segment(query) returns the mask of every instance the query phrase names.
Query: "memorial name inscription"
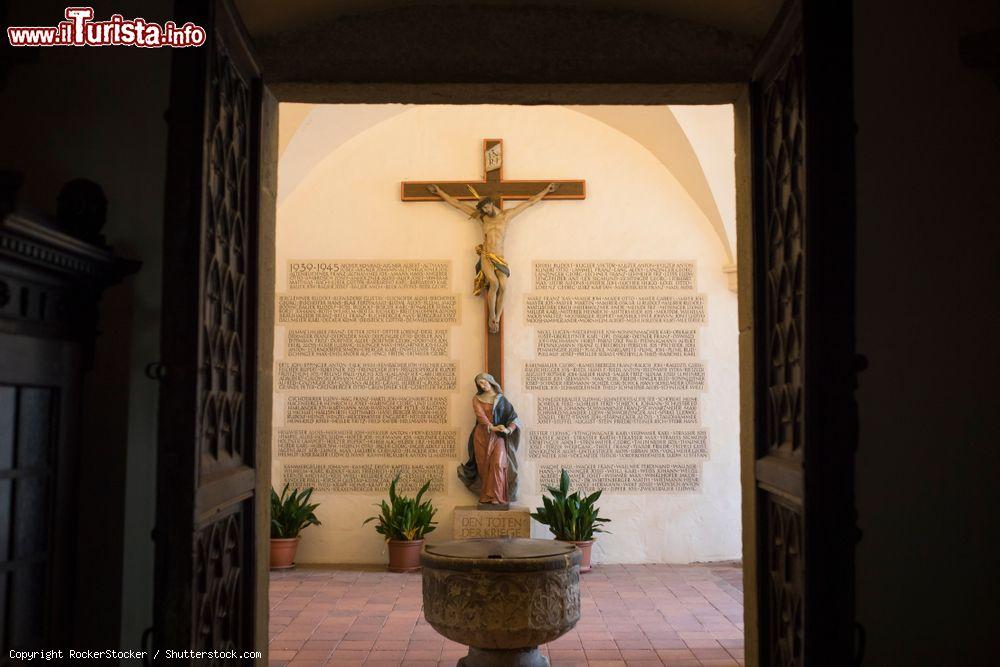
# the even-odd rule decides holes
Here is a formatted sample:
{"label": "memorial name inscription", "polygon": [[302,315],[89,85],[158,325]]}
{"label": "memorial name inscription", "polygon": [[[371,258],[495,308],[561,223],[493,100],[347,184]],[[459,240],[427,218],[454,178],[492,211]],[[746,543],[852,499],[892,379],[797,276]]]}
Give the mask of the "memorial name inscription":
{"label": "memorial name inscription", "polygon": [[453,523],[453,534],[456,539],[499,537],[530,537],[531,521],[529,509],[522,507],[512,507],[507,510],[491,510],[487,511],[479,510],[474,506],[455,507]]}
{"label": "memorial name inscription", "polygon": [[451,263],[447,261],[341,261],[293,260],[288,263],[288,286],[290,290],[299,289],[447,289],[450,285],[450,275]]}
{"label": "memorial name inscription", "polygon": [[326,396],[294,396],[287,397],[285,418],[287,424],[360,423],[404,424],[448,424],[448,399],[443,397],[399,397],[365,396],[338,397]]}
{"label": "memorial name inscription", "polygon": [[394,477],[399,473],[400,479],[396,489],[402,492],[414,492],[425,482],[430,481],[429,492],[443,492],[445,488],[445,467],[441,465],[397,465],[375,464],[343,465],[345,464],[287,463],[284,467],[285,481],[293,487],[303,488],[312,487],[319,492],[369,493],[375,491],[380,493],[387,489]]}
{"label": "memorial name inscription", "polygon": [[698,331],[694,329],[652,329],[644,328],[619,330],[607,329],[541,329],[537,332],[536,353],[538,357],[695,357],[698,353]]}
{"label": "memorial name inscription", "polygon": [[525,388],[530,391],[563,391],[578,390],[601,391],[661,391],[665,390],[684,391],[703,391],[705,387],[705,368],[701,362],[644,362],[640,363],[602,362],[577,363],[573,362],[527,362],[524,368]]}
{"label": "memorial name inscription", "polygon": [[664,396],[606,397],[584,396],[580,397],[538,397],[537,402],[537,420],[539,424],[699,424],[699,399],[695,396]]}
{"label": "memorial name inscription", "polygon": [[699,326],[706,322],[706,295],[695,293],[696,265],[692,262],[650,261],[539,261],[534,263],[535,294],[525,296],[525,321],[537,327],[536,354],[540,360],[523,363],[523,389],[536,394],[535,425],[527,429],[528,457],[537,461],[540,486],[555,484],[560,470],[566,468],[577,489],[601,489],[610,494],[635,493],[658,494],[700,490],[700,462],[709,458],[708,431],[700,427],[700,394],[706,390],[706,367],[699,357]]}
{"label": "memorial name inscription", "polygon": [[377,296],[373,295],[334,295],[312,294],[308,295],[278,295],[277,322],[281,324],[300,324],[309,323],[328,324],[334,322],[347,323],[458,323],[459,301],[456,295],[432,296],[410,295]]}
{"label": "memorial name inscription", "polygon": [[526,321],[531,324],[587,323],[700,323],[705,321],[705,295],[656,295],[627,294],[623,295],[595,295],[581,296],[527,295],[525,309]]}
{"label": "memorial name inscription", "polygon": [[644,430],[577,430],[558,430],[532,429],[528,443],[528,459],[578,460],[583,459],[607,459],[612,460],[661,458],[708,459],[708,431],[703,429]]}
{"label": "memorial name inscription", "polygon": [[647,261],[615,262],[581,261],[539,261],[534,263],[534,282],[536,290],[580,290],[584,289],[601,290],[695,290],[695,262]]}
{"label": "memorial name inscription", "polygon": [[603,489],[605,493],[619,494],[698,491],[701,486],[700,466],[694,463],[686,464],[622,463],[603,463],[599,464],[575,464],[543,465],[539,467],[540,481],[545,486],[557,485],[561,470],[566,469],[577,488],[585,490]]}
{"label": "memorial name inscription", "polygon": [[[440,394],[458,391],[458,362],[448,359],[451,331],[459,317],[458,296],[439,292],[451,288],[451,262],[442,260],[296,260],[288,263],[288,292],[277,296],[277,323],[285,328],[285,358],[275,361],[275,391],[284,394],[284,423],[275,429],[275,453],[282,462],[285,480],[294,486],[313,486],[317,492],[383,494],[396,472],[402,474],[400,490],[414,490],[430,479],[432,492],[446,490],[444,460],[453,460],[458,449],[458,433],[450,424],[450,398]],[[412,360],[395,360],[387,357],[420,357]]]}
{"label": "memorial name inscription", "polygon": [[457,387],[458,362],[373,362],[369,363],[355,362],[280,362],[278,366],[277,391],[306,390],[376,390],[455,391]]}
{"label": "memorial name inscription", "polygon": [[319,329],[289,328],[286,337],[286,356],[291,357],[328,357],[447,356],[449,351],[449,331],[445,329]]}
{"label": "memorial name inscription", "polygon": [[378,429],[310,430],[298,428],[281,428],[276,431],[275,444],[276,456],[284,457],[370,458],[374,459],[397,458],[451,458],[455,456],[458,439],[458,430],[400,430]]}

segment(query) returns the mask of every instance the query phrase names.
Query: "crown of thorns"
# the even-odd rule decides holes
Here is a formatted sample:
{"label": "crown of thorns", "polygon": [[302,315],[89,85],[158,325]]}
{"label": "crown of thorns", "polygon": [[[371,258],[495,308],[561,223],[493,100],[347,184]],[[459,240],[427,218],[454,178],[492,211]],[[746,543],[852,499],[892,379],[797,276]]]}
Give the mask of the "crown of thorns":
{"label": "crown of thorns", "polygon": [[471,185],[467,185],[467,187],[472,194],[477,198],[476,208],[481,211],[486,204],[489,203],[496,205],[497,201],[495,197],[489,196],[481,196]]}

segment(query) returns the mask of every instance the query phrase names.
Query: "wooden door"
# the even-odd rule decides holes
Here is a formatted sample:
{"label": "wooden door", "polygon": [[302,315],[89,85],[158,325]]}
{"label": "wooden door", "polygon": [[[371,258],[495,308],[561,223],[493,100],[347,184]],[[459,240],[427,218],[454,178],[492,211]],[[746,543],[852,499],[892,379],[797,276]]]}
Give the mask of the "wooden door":
{"label": "wooden door", "polygon": [[239,650],[260,649],[264,640],[254,624],[266,607],[266,589],[257,587],[255,531],[269,499],[258,493],[257,474],[257,304],[260,290],[258,244],[260,213],[262,107],[265,91],[249,39],[232,4],[225,0],[204,3],[181,1],[174,16],[178,24],[189,20],[207,29],[208,41],[200,48],[179,49],[174,53],[168,121],[169,137],[164,240],[164,276],[157,502],[154,648]]}
{"label": "wooden door", "polygon": [[745,476],[747,587],[747,664],[792,666],[851,665],[855,661],[853,556],[856,539],[853,482],[856,433],[854,326],[854,257],[853,126],[850,3],[795,0],[787,3],[758,56],[750,88],[751,165],[753,200],[753,286],[750,334],[753,359],[753,443],[743,454],[753,458]]}

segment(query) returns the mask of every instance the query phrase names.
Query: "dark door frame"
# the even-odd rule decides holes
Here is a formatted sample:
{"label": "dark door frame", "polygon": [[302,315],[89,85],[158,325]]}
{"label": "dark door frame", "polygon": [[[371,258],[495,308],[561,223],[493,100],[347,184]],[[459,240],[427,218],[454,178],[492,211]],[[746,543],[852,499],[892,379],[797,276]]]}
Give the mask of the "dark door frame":
{"label": "dark door frame", "polygon": [[[842,658],[853,653],[853,453],[856,446],[854,303],[853,131],[850,60],[851,3],[822,3],[816,0],[789,0],[766,41],[770,46],[788,39],[804,41],[805,118],[817,121],[808,149],[830,162],[810,164],[806,186],[818,195],[808,205],[810,248],[804,254],[813,272],[804,284],[806,313],[816,323],[804,349],[806,373],[796,380],[812,400],[804,414],[807,455],[783,461],[785,469],[765,465],[763,486],[760,460],[769,456],[768,420],[783,419],[768,412],[767,341],[768,294],[765,281],[769,264],[763,252],[771,241],[760,233],[769,210],[760,203],[762,145],[759,141],[761,69],[754,73],[747,62],[743,75],[720,79],[709,74],[699,83],[679,83],[676,71],[656,82],[622,68],[604,82],[592,83],[539,82],[539,77],[495,83],[441,82],[440,71],[408,71],[403,83],[391,64],[374,59],[368,76],[344,82],[334,75],[307,80],[267,78],[270,63],[298,58],[295,51],[283,51],[282,41],[263,49],[265,80],[261,141],[261,166],[257,362],[257,496],[264,499],[270,488],[277,155],[278,102],[340,103],[531,104],[734,104],[735,122],[741,431],[741,471],[743,491],[745,628],[747,664],[850,664]],[[800,599],[806,616],[804,628],[776,627],[766,614],[782,615],[784,600],[761,598],[775,595],[773,559],[788,557],[784,536],[762,528],[769,519],[761,502],[765,492],[794,497],[780,488],[788,479],[806,493],[800,523],[806,554],[820,567],[783,585],[788,593]],[[257,647],[267,652],[268,506],[257,504],[255,577],[258,600],[255,621]],[[809,645],[781,652],[767,644],[781,640]],[[459,48],[449,62],[471,57]],[[372,40],[393,41],[392,35],[373,34]],[[773,56],[773,49],[763,49],[762,63]]]}

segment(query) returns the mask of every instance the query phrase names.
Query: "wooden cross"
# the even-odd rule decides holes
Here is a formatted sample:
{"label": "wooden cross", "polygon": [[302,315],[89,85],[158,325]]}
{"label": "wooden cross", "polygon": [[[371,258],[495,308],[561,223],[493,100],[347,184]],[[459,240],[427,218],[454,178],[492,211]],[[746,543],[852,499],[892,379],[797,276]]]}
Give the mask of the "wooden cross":
{"label": "wooden cross", "polygon": [[[543,200],[580,200],[586,197],[586,184],[584,180],[549,179],[545,180],[503,180],[502,139],[484,139],[483,145],[484,175],[480,181],[405,181],[401,183],[401,199],[406,202],[423,201],[441,202],[440,198],[426,189],[429,184],[435,184],[443,191],[457,199],[476,201],[477,197],[473,195],[470,186],[482,197],[492,197],[499,202],[502,210],[504,200],[525,200],[540,192],[550,183],[558,183],[557,192],[545,196]],[[486,369],[503,387],[503,322],[501,317],[500,330],[496,333],[489,332],[487,315],[486,346]]]}

